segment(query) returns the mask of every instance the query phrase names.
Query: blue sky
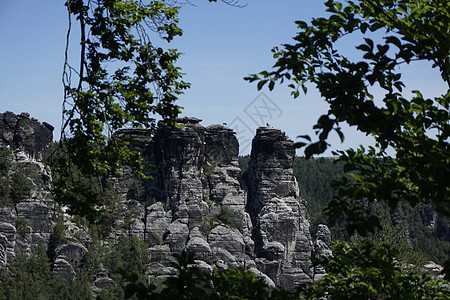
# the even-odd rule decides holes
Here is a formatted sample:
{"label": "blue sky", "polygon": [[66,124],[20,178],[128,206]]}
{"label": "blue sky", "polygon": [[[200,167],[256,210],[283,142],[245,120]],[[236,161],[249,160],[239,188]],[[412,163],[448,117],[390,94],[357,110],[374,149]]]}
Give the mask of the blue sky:
{"label": "blue sky", "polygon": [[[179,104],[185,108],[182,114],[203,119],[202,125],[227,123],[238,131],[243,155],[249,151],[247,144],[258,124],[263,122],[282,129],[294,140],[298,134],[313,134],[312,127],[319,116],[326,112],[326,105],[315,91],[310,91],[308,95],[294,100],[286,87],[277,87],[271,92],[264,90],[264,95],[257,91],[256,85],[245,82],[242,77],[268,69],[274,64],[270,50],[273,46],[290,42],[296,31],[295,20],[309,21],[313,16],[324,15],[323,1],[289,0],[246,0],[247,6],[243,8],[230,7],[221,3],[209,3],[205,0],[196,0],[197,6],[184,6],[181,10],[180,19],[184,34],[170,45],[184,54],[178,63],[186,74],[185,80],[193,84],[180,99]],[[0,111],[29,112],[32,116],[55,126],[54,138],[58,138],[61,119],[61,107],[63,92],[61,80],[67,24],[67,13],[62,1],[39,0],[0,0],[0,99]],[[427,63],[404,69],[407,90],[420,89],[429,97],[445,92],[446,88],[435,71],[431,71]],[[331,140],[333,149],[356,147],[359,143],[370,144],[370,139],[345,127],[346,141],[343,145],[335,138]],[[350,40],[342,45],[343,49],[353,52],[355,41]]]}

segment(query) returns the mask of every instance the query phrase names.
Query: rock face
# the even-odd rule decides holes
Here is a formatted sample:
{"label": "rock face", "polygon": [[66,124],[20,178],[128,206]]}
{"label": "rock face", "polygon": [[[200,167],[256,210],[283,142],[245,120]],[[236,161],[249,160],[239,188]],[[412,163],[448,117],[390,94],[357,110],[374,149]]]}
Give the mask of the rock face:
{"label": "rock face", "polygon": [[[314,277],[310,259],[314,249],[310,234],[306,202],[300,197],[297,183],[293,175],[294,149],[292,143],[281,130],[270,128],[259,128],[254,139],[250,163],[246,173],[242,174],[238,164],[239,146],[234,131],[222,125],[202,126],[197,118],[181,118],[176,121],[182,126],[176,131],[161,123],[156,134],[152,138],[143,129],[127,129],[119,132],[115,137],[135,140],[134,146],[142,153],[145,162],[157,168],[146,168],[145,173],[152,176],[151,180],[143,181],[134,177],[129,169],[123,168],[124,177],[111,179],[120,197],[118,218],[104,244],[115,244],[121,235],[136,236],[148,245],[151,262],[148,267],[148,275],[155,277],[174,274],[170,264],[173,253],[184,251],[194,252],[199,266],[206,271],[211,271],[213,265],[222,270],[230,266],[243,267],[253,272],[270,286],[278,285],[291,289],[299,282],[309,281]],[[82,257],[89,252],[90,238],[86,230],[72,222],[69,216],[62,217],[65,228],[63,242],[52,246],[55,232],[57,209],[50,196],[48,183],[33,181],[32,196],[19,201],[12,207],[0,208],[0,262],[5,264],[19,252],[33,252],[41,240],[47,248],[51,248],[54,271],[70,282],[75,276]],[[39,178],[44,175],[50,178],[48,171],[41,162],[46,148],[51,140],[52,126],[37,122],[26,114],[16,115],[8,112],[0,115],[0,147],[10,147],[15,155],[14,163],[32,164]],[[107,269],[103,269],[93,283],[94,291],[97,295],[102,288],[112,283]]]}
{"label": "rock face", "polygon": [[[316,238],[314,245],[314,256],[317,258],[328,258],[332,256],[331,233],[329,228],[325,225],[319,224],[317,229]],[[314,280],[318,280],[325,275],[325,271],[323,267],[317,265],[314,269]]]}
{"label": "rock face", "polygon": [[295,152],[292,141],[287,139],[284,133],[277,129],[271,128],[258,128],[252,143],[251,159],[247,170],[244,176],[248,191],[248,197],[246,209],[252,219],[255,263],[259,270],[269,276],[276,284],[289,289],[301,282],[309,281],[312,277],[311,260],[312,246],[308,213],[306,207],[306,201],[300,198],[298,186],[293,173],[293,167]]}
{"label": "rock face", "polygon": [[426,226],[432,230],[436,229],[436,234],[441,240],[446,241],[450,241],[450,225],[448,221],[446,221],[444,217],[436,212],[431,202],[427,202],[425,203],[420,203],[417,208],[422,221]]}
{"label": "rock face", "polygon": [[[293,288],[297,283],[311,280],[313,275],[310,258],[313,250],[305,201],[299,197],[297,183],[293,175],[294,150],[293,143],[279,130],[271,128],[259,128],[254,139],[250,164],[246,174],[242,175],[238,163],[238,142],[234,132],[229,128],[219,125],[203,127],[197,118],[181,118],[176,121],[181,125],[181,129],[173,131],[162,123],[147,147],[141,148],[145,161],[159,168],[145,170],[153,179],[145,183],[140,199],[136,199],[131,178],[115,179],[116,189],[123,194],[125,207],[131,214],[135,224],[142,224],[132,233],[142,237],[156,254],[163,247],[171,252],[192,251],[198,260],[222,268],[236,266],[254,270],[271,285],[280,285],[286,288]],[[143,209],[138,212],[126,203],[133,200],[138,200]],[[168,272],[167,265],[160,261],[170,261],[170,257],[158,258],[158,267]]]}
{"label": "rock face", "polygon": [[7,112],[3,113],[0,113],[0,147],[4,147],[8,146],[15,150],[13,152],[22,152],[29,157],[38,160],[43,160],[44,151],[48,145],[49,142],[52,141],[54,127],[47,123],[40,123],[35,119],[30,117],[29,113],[22,113],[18,116],[11,112]]}
{"label": "rock face", "polygon": [[[0,113],[0,148],[7,148],[11,151],[8,174],[9,175],[22,171],[20,188],[29,191],[18,196],[12,201],[7,199],[0,199],[6,205],[0,209],[0,264],[6,264],[19,253],[29,253],[37,249],[40,243],[47,245],[55,224],[52,219],[55,210],[53,203],[49,197],[50,191],[47,180],[51,178],[49,171],[42,163],[45,150],[51,141],[53,128],[50,124],[40,124],[36,119],[30,118],[29,114],[23,113],[19,115],[10,112]],[[11,181],[11,185],[18,184],[14,179]]]}

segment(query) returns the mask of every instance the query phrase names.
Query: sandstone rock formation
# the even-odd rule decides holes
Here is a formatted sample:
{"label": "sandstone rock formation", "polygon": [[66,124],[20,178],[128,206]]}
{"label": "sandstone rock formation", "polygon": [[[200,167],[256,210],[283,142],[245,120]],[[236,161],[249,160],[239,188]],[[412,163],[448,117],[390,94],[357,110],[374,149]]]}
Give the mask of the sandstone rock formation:
{"label": "sandstone rock formation", "polygon": [[244,176],[248,191],[247,211],[251,217],[253,227],[254,255],[256,264],[259,270],[268,275],[276,284],[290,289],[301,282],[307,281],[312,278],[311,262],[310,261],[312,249],[309,220],[305,200],[300,198],[297,182],[293,174],[293,167],[295,152],[292,141],[287,138],[284,133],[277,129],[271,128],[258,128],[252,143],[252,150],[249,166]]}
{"label": "sandstone rock formation", "polygon": [[[172,253],[184,251],[195,252],[197,265],[206,271],[211,271],[214,264],[219,269],[231,266],[242,267],[252,271],[271,286],[280,285],[291,290],[297,283],[312,280],[313,272],[310,259],[314,250],[309,229],[309,222],[305,200],[300,197],[292,169],[295,153],[292,143],[281,130],[270,128],[259,128],[254,139],[250,164],[246,173],[242,174],[238,164],[238,142],[232,129],[219,125],[202,126],[197,118],[179,118],[178,123],[182,126],[177,130],[172,130],[162,123],[154,137],[150,137],[145,130],[131,128],[119,132],[115,137],[132,139],[136,148],[141,152],[146,163],[155,165],[144,170],[152,179],[145,181],[139,179],[127,168],[122,169],[124,177],[110,178],[120,197],[119,212],[109,236],[102,244],[109,245],[116,243],[121,235],[136,236],[148,244],[151,262],[148,267],[148,274],[154,277],[173,275],[174,270],[170,265]],[[85,228],[74,223],[69,216],[63,216],[65,230],[63,242],[52,246],[52,235],[56,227],[57,205],[51,200],[49,182],[37,182],[41,175],[50,176],[48,170],[42,163],[45,149],[51,140],[52,127],[47,124],[42,124],[25,114],[17,115],[8,112],[0,115],[0,147],[10,147],[15,155],[14,163],[20,163],[40,176],[29,176],[33,184],[32,196],[21,200],[10,207],[0,208],[0,259],[3,264],[20,252],[33,252],[40,241],[52,251],[54,272],[69,280],[75,278],[81,258],[89,251],[90,239]],[[93,285],[96,294],[113,282],[104,268],[97,276]],[[17,218],[26,225],[25,232],[19,233],[16,227]]]}
{"label": "sandstone rock formation", "polygon": [[[324,225],[319,225],[315,241],[311,237],[306,202],[301,196],[293,173],[294,151],[293,144],[280,129],[264,127],[258,129],[252,143],[251,158],[246,172],[242,174],[238,162],[239,145],[234,132],[229,128],[220,125],[202,126],[197,118],[180,118],[177,122],[182,126],[174,131],[161,122],[153,138],[146,129],[132,128],[119,131],[115,137],[133,141],[131,146],[140,152],[149,167],[143,171],[153,179],[144,180],[137,178],[129,168],[122,169],[123,177],[104,179],[113,185],[120,201],[115,204],[111,227],[102,240],[96,242],[82,222],[77,222],[52,200],[50,189],[51,174],[42,161],[45,151],[52,139],[52,126],[33,119],[26,112],[19,115],[8,112],[0,114],[0,153],[10,153],[9,170],[0,170],[0,179],[20,172],[29,186],[26,193],[19,193],[14,200],[0,198],[0,259],[0,266],[14,261],[18,254],[33,254],[42,244],[52,260],[53,272],[59,274],[68,282],[77,277],[84,258],[98,247],[112,247],[119,244],[121,236],[136,237],[144,242],[150,262],[146,268],[151,280],[174,275],[176,271],[171,265],[174,253],[184,251],[195,252],[197,267],[206,272],[212,272],[213,268],[225,269],[231,266],[242,267],[253,272],[271,287],[278,285],[291,290],[297,283],[319,279],[325,272],[320,266],[312,268],[311,257],[330,257],[330,230]],[[449,241],[449,226],[436,213],[424,206],[419,209],[420,216],[430,228],[434,228],[441,239]],[[106,266],[99,265],[92,279],[93,296],[100,294],[102,290],[114,284],[111,273]],[[425,268],[439,271],[435,265],[430,263]]]}
{"label": "sandstone rock formation", "polygon": [[[326,225],[319,224],[317,229],[316,238],[314,244],[314,256],[317,258],[328,258],[332,256],[331,243],[332,239],[331,238],[331,233],[329,229]],[[325,275],[325,271],[323,267],[317,265],[314,269],[314,280],[318,280]]]}
{"label": "sandstone rock formation", "polygon": [[20,152],[32,159],[41,160],[43,159],[44,151],[48,145],[49,142],[52,141],[54,127],[47,123],[40,123],[35,119],[30,117],[29,113],[22,113],[18,116],[11,112],[6,112],[4,113],[0,113],[0,147],[11,147],[16,154]]}
{"label": "sandstone rock formation", "polygon": [[[176,121],[182,126],[179,130],[172,130],[161,123],[158,131],[145,147],[140,147],[146,161],[158,168],[145,170],[153,179],[145,183],[138,200],[133,189],[133,180],[128,177],[114,179],[116,188],[122,194],[124,207],[132,217],[132,224],[141,224],[134,227],[132,234],[142,236],[149,246],[152,253],[158,253],[156,262],[163,276],[170,273],[170,255],[160,253],[190,251],[195,252],[197,261],[215,265],[219,268],[236,266],[254,270],[271,285],[279,285],[292,289],[297,283],[311,280],[313,275],[310,258],[313,250],[305,201],[299,197],[297,183],[293,175],[293,163],[295,155],[293,144],[281,130],[270,128],[259,128],[254,139],[250,164],[246,174],[242,175],[238,163],[238,142],[234,132],[229,128],[219,125],[203,127],[197,118],[181,118]],[[137,201],[143,206],[138,210],[130,206],[130,201]],[[124,134],[130,136],[138,134],[131,129]],[[155,277],[159,275],[150,270]]]}
{"label": "sandstone rock formation", "polygon": [[[52,217],[54,210],[53,202],[49,197],[50,191],[48,183],[50,176],[49,170],[42,162],[46,148],[52,139],[53,127],[47,123],[42,124],[30,117],[28,113],[23,113],[19,115],[10,112],[0,113],[0,148],[6,148],[11,150],[11,158],[9,175],[13,174],[18,171],[22,171],[21,184],[20,188],[25,189],[30,192],[24,193],[22,197],[11,202],[0,200],[7,206],[0,208],[0,264],[5,264],[12,259],[19,253],[28,253],[36,250],[40,243],[47,245],[54,227]],[[12,184],[19,184],[13,178]]]}

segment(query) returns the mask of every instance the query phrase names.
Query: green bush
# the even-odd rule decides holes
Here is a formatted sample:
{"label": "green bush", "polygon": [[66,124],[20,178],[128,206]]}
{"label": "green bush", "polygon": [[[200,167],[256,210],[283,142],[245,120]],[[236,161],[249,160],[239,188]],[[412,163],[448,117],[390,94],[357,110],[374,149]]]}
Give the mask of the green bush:
{"label": "green bush", "polygon": [[367,239],[356,243],[337,242],[333,248],[333,257],[315,261],[315,265],[319,264],[325,268],[326,275],[316,282],[301,284],[297,290],[302,299],[426,299],[449,299],[450,291],[445,287],[444,282],[433,280],[428,274],[412,273],[406,273],[401,270],[396,262],[398,251],[385,244],[377,246]]}
{"label": "green bush", "polygon": [[13,203],[17,203],[31,196],[32,184],[30,180],[26,176],[24,170],[20,168],[18,168],[13,174],[11,177],[11,198],[13,202]]}
{"label": "green bush", "polygon": [[26,173],[21,165],[17,164],[13,164],[13,156],[11,150],[8,148],[0,148],[0,205],[3,207],[7,206],[12,207],[17,203],[25,199],[31,195],[31,191],[33,186],[31,181],[26,175]]}
{"label": "green bush", "polygon": [[232,223],[233,217],[233,212],[228,205],[221,205],[219,214],[215,217],[211,217],[207,218],[204,219],[202,225],[201,223],[200,229],[207,235],[216,227],[220,225],[224,225],[229,227],[233,227]]}
{"label": "green bush", "polygon": [[18,300],[27,299],[91,299],[91,294],[90,287],[86,282],[78,281],[67,283],[59,276],[53,273],[51,269],[51,263],[45,251],[43,244],[41,243],[35,256],[19,255],[16,261],[9,264],[9,269],[1,268],[0,273],[0,299]]}
{"label": "green bush", "polygon": [[26,220],[25,219],[21,217],[17,217],[16,221],[15,222],[16,231],[20,237],[25,238],[26,236],[29,232],[28,228],[28,224]]}

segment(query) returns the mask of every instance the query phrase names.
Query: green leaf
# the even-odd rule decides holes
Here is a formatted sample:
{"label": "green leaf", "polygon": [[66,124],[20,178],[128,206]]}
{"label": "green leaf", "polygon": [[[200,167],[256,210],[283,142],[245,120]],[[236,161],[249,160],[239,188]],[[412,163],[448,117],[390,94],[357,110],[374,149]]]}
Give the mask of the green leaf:
{"label": "green leaf", "polygon": [[310,143],[311,141],[311,139],[309,135],[300,135],[296,137],[298,138],[302,138],[308,140]]}
{"label": "green leaf", "polygon": [[262,89],[264,85],[269,81],[267,80],[260,80],[257,85],[257,89],[260,90]]}

